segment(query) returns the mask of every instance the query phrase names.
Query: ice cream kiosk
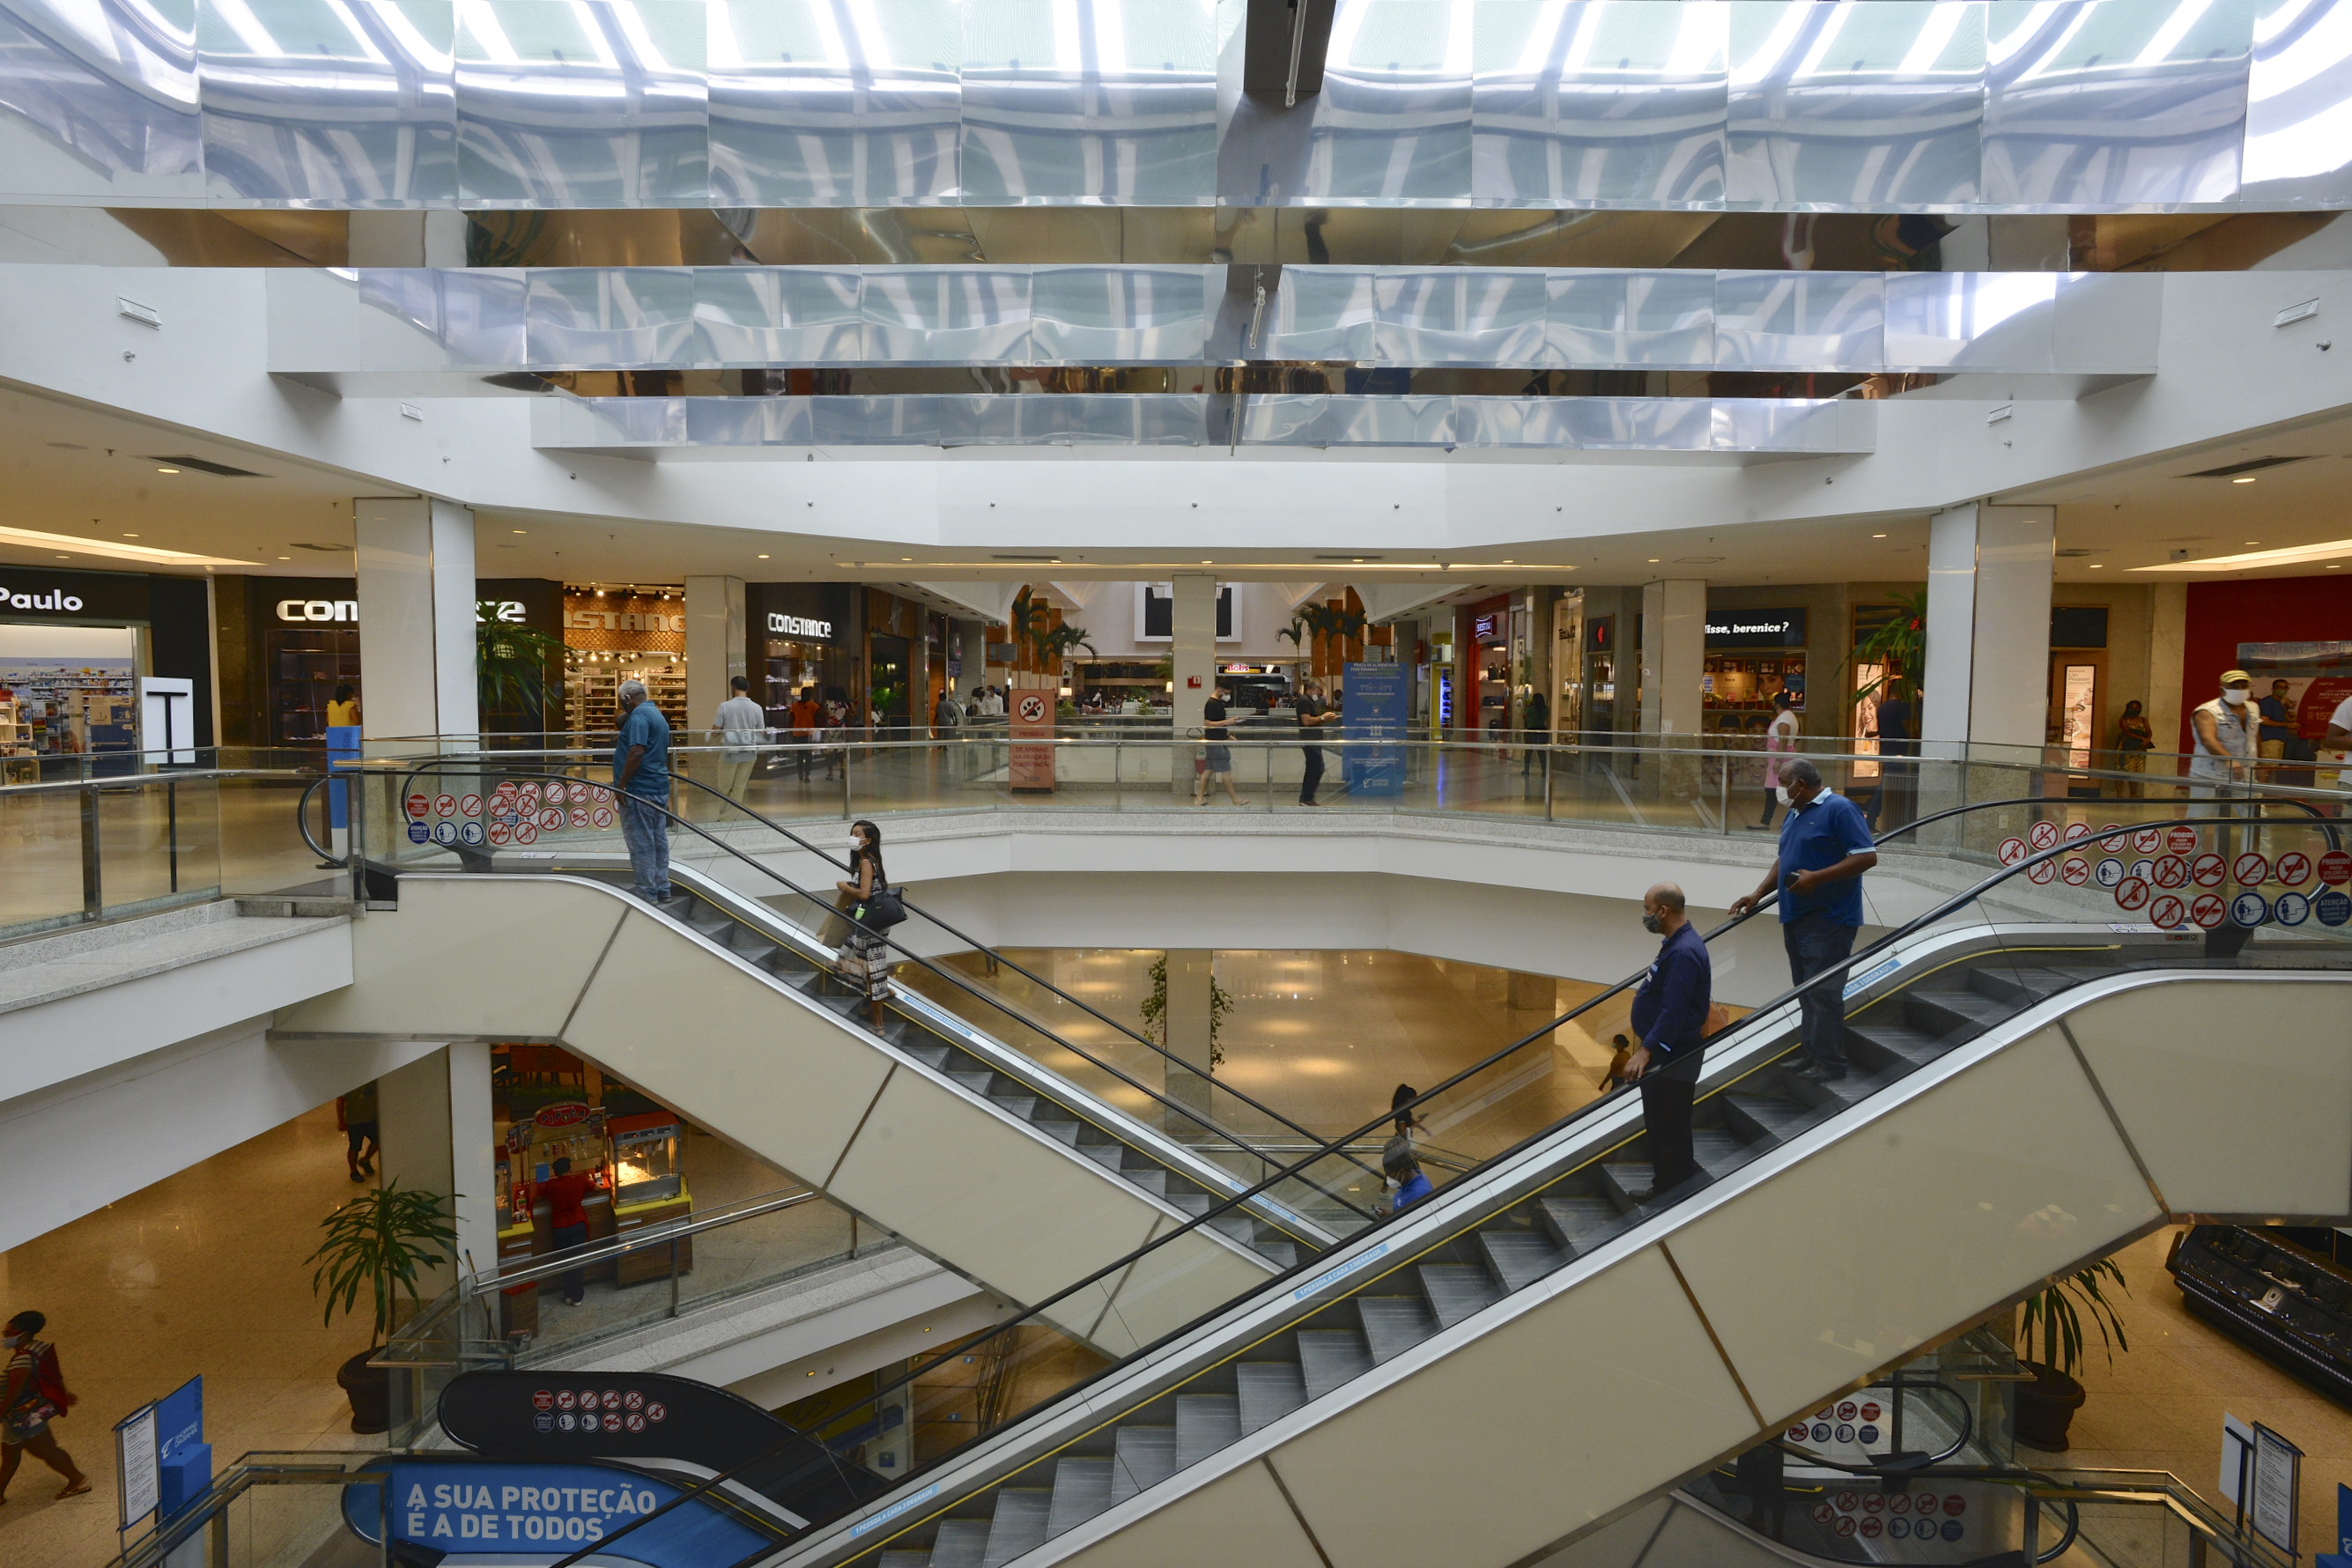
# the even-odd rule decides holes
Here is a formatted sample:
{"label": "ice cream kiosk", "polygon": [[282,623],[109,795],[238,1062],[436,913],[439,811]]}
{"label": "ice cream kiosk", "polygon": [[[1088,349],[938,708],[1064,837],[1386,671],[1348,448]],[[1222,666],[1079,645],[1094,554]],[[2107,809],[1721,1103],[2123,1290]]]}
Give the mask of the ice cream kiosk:
{"label": "ice cream kiosk", "polygon": [[[677,1117],[663,1110],[612,1118],[604,1123],[611,1151],[612,1209],[615,1234],[625,1239],[646,1228],[685,1220],[691,1213],[691,1200],[682,1168],[684,1129]],[[623,1255],[616,1262],[618,1286],[669,1278],[671,1261],[668,1247],[654,1246]],[[677,1268],[681,1274],[692,1269],[691,1238],[681,1238],[677,1244]]]}

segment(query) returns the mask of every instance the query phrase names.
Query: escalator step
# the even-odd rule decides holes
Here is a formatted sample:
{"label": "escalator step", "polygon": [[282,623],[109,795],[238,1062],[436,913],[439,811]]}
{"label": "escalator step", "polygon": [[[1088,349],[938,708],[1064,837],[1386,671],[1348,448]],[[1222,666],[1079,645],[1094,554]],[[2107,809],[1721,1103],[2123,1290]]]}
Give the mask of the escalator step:
{"label": "escalator step", "polygon": [[1847,1023],[1848,1058],[1860,1065],[1874,1068],[1923,1064],[1939,1055],[1943,1047],[1937,1036],[1903,1023],[1874,1020],[1864,1023]]}
{"label": "escalator step", "polygon": [[944,1044],[910,1044],[906,1047],[908,1055],[923,1064],[935,1069],[942,1068],[949,1058],[950,1049]]}
{"label": "escalator step", "polygon": [[1354,1331],[1315,1330],[1300,1331],[1297,1336],[1306,1399],[1317,1399],[1370,1370],[1374,1364],[1365,1335]]}
{"label": "escalator step", "polygon": [[991,1101],[1016,1119],[1025,1121],[1030,1120],[1038,1106],[1038,1097],[1034,1095],[989,1095]]}
{"label": "escalator step", "polygon": [[2100,972],[2095,970],[2029,965],[1987,964],[1969,972],[1969,987],[1984,994],[2021,1006],[2030,1005],[2084,983]]}
{"label": "escalator step", "polygon": [[1439,1327],[1449,1327],[1491,1304],[1499,1295],[1491,1278],[1483,1268],[1463,1265],[1423,1265],[1417,1269]]}
{"label": "escalator step", "polygon": [[1262,1240],[1251,1243],[1254,1251],[1284,1269],[1295,1267],[1298,1261],[1297,1243],[1287,1241],[1268,1241]]}
{"label": "escalator step", "polygon": [[1082,1154],[1114,1173],[1118,1172],[1126,1146],[1114,1142],[1104,1142],[1092,1143],[1081,1142],[1077,1147]]}
{"label": "escalator step", "polygon": [[1622,1216],[1619,1208],[1607,1198],[1597,1196],[1548,1196],[1538,1200],[1538,1207],[1559,1243],[1572,1253],[1580,1250],[1585,1245],[1618,1226]]}
{"label": "escalator step", "polygon": [[986,1520],[955,1519],[942,1521],[938,1527],[933,1546],[928,1561],[930,1568],[982,1568],[986,1552],[991,1525]]}
{"label": "escalator step", "polygon": [[1243,1362],[1236,1366],[1240,1434],[1245,1435],[1258,1430],[1302,1405],[1307,1398],[1303,1371],[1297,1363],[1286,1362]]}
{"label": "escalator step", "polygon": [[1750,1095],[1727,1096],[1730,1109],[1755,1127],[1760,1135],[1776,1144],[1809,1124],[1811,1108],[1793,1101]]}
{"label": "escalator step", "polygon": [[1530,1231],[1513,1229],[1487,1229],[1478,1232],[1478,1241],[1495,1275],[1502,1280],[1507,1292],[1517,1290],[1554,1272],[1565,1259],[1546,1237]]}
{"label": "escalator step", "polygon": [[1242,1434],[1238,1401],[1232,1395],[1210,1394],[1179,1395],[1177,1399],[1176,1444],[1176,1469],[1185,1469],[1239,1440]]}
{"label": "escalator step", "polygon": [[1172,1205],[1191,1217],[1198,1217],[1207,1213],[1212,1205],[1211,1200],[1206,1194],[1200,1191],[1166,1193],[1162,1188],[1164,1194]]}
{"label": "escalator step", "polygon": [[955,1081],[975,1093],[985,1097],[995,1075],[992,1072],[984,1070],[977,1072],[951,1071],[947,1075]]}
{"label": "escalator step", "polygon": [[1436,1332],[1437,1323],[1429,1303],[1423,1298],[1404,1296],[1369,1296],[1357,1298],[1357,1305],[1370,1354],[1375,1364],[1391,1359]]}
{"label": "escalator step", "polygon": [[926,1549],[893,1550],[884,1552],[879,1559],[878,1568],[926,1568],[931,1560],[929,1552]]}
{"label": "escalator step", "polygon": [[1108,1458],[1065,1457],[1056,1466],[1045,1537],[1056,1537],[1106,1510],[1112,1500],[1112,1474],[1115,1461]]}
{"label": "escalator step", "polygon": [[1174,1472],[1178,1460],[1177,1429],[1173,1426],[1122,1425],[1116,1429],[1114,1456],[1108,1500],[1114,1505],[1155,1485]]}
{"label": "escalator step", "polygon": [[[1122,1173],[1129,1182],[1154,1195],[1165,1196],[1169,1173],[1163,1169],[1149,1166],[1124,1169]],[[1203,1198],[1199,1207],[1186,1210],[1189,1215],[1205,1212],[1206,1204]],[[1180,1201],[1176,1206],[1182,1210],[1184,1206]]]}
{"label": "escalator step", "polygon": [[1035,1548],[1045,1541],[1053,1493],[1039,1488],[998,1488],[996,1505],[980,1568],[1000,1568]]}
{"label": "escalator step", "polygon": [[1945,1037],[1963,1031],[1973,1034],[2011,1016],[2016,1009],[2013,1004],[1999,1001],[1972,991],[1948,991],[1927,992],[1914,990],[1905,994],[1906,1021],[1915,1026]]}
{"label": "escalator step", "polygon": [[1074,1121],[1035,1120],[1033,1116],[1031,1124],[1048,1136],[1073,1147],[1076,1146],[1081,1124]]}
{"label": "escalator step", "polygon": [[1696,1163],[1704,1170],[1713,1172],[1730,1165],[1744,1157],[1748,1147],[1745,1141],[1727,1131],[1701,1129],[1693,1133],[1693,1148]]}

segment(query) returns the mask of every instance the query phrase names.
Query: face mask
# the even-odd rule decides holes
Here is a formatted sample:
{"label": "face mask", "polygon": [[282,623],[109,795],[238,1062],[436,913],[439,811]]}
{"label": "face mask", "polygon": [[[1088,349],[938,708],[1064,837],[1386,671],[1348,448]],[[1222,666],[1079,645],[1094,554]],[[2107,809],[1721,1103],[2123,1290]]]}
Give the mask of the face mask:
{"label": "face mask", "polygon": [[1776,795],[1779,804],[1785,806],[1792,804],[1790,792],[1786,786],[1776,786]]}
{"label": "face mask", "polygon": [[2235,688],[2226,688],[2221,694],[2224,701],[2233,706],[2242,706],[2248,700],[2248,694],[2246,690]]}
{"label": "face mask", "polygon": [[1654,934],[1660,934],[1662,927],[1659,917],[1645,911],[1641,918],[1641,923],[1645,931]]}

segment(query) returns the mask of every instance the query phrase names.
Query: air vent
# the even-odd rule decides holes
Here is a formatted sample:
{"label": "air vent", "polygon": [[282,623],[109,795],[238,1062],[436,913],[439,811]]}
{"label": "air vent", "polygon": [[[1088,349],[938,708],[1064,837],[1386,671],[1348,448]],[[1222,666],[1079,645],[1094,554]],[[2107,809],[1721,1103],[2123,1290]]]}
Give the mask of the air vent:
{"label": "air vent", "polygon": [[349,544],[296,542],[291,542],[289,548],[329,553],[348,554],[352,552],[354,547]]}
{"label": "air vent", "polygon": [[194,469],[223,477],[268,477],[252,470],[247,470],[211,460],[186,455],[152,455],[149,460],[189,469]]}
{"label": "air vent", "polygon": [[2311,454],[2288,456],[2266,456],[2221,467],[2193,472],[2180,477],[2194,478],[2230,477],[2310,459]]}
{"label": "air vent", "polygon": [[2055,557],[2062,559],[2071,559],[2085,557],[2095,552],[2088,548],[2067,548],[2055,551]]}
{"label": "air vent", "polygon": [[1063,558],[1055,555],[1038,554],[1012,554],[997,553],[991,556],[993,561],[1011,563],[1059,563]]}

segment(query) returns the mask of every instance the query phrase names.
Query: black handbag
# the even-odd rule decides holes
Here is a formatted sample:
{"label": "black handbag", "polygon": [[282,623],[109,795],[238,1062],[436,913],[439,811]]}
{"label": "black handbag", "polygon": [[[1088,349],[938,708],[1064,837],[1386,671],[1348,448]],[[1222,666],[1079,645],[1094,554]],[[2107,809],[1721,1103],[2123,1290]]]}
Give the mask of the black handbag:
{"label": "black handbag", "polygon": [[869,931],[882,931],[903,922],[908,917],[898,892],[887,885],[876,889],[858,907],[855,918]]}

